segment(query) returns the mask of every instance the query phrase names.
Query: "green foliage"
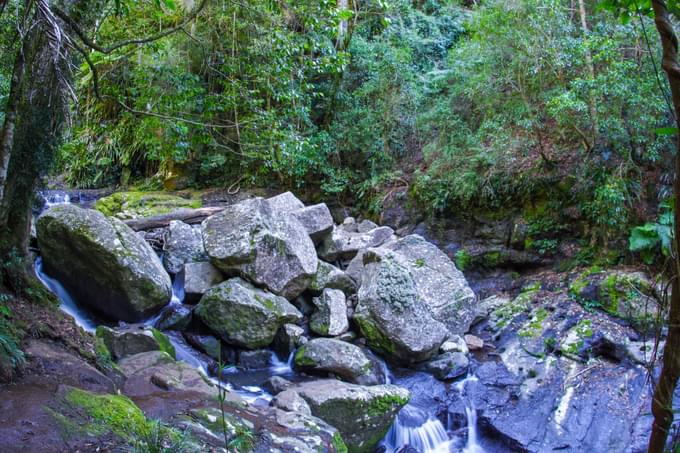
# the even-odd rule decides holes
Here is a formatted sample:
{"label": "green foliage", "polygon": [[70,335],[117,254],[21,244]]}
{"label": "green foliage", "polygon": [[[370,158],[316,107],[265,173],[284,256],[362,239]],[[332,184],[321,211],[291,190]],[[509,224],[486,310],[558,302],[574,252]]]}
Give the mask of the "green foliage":
{"label": "green foliage", "polygon": [[9,307],[5,304],[9,297],[7,294],[0,294],[0,380],[9,380],[17,369],[21,367],[25,362],[25,358],[23,352],[20,348],[20,332],[12,321],[12,312]]}
{"label": "green foliage", "polygon": [[632,229],[629,239],[629,250],[633,252],[639,252],[646,263],[651,265],[660,250],[663,256],[669,256],[671,252],[674,233],[674,214],[669,203],[666,203],[661,206],[662,211],[656,222],[650,222]]}
{"label": "green foliage", "polygon": [[455,254],[455,262],[456,266],[460,271],[464,271],[472,262],[472,258],[470,254],[464,249],[459,249]]}

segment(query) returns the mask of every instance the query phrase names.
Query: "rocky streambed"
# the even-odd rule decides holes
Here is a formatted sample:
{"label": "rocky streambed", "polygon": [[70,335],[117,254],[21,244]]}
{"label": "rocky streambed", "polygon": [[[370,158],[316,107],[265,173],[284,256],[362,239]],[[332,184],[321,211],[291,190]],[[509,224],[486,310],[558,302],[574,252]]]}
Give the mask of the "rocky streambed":
{"label": "rocky streambed", "polygon": [[[562,451],[643,452],[651,424],[647,370],[654,344],[647,337],[648,324],[658,309],[658,288],[648,277],[630,269],[586,269],[569,273],[539,272],[523,277],[520,292],[496,294],[480,301],[448,255],[419,235],[397,236],[391,228],[347,218],[337,225],[325,204],[306,206],[290,192],[273,197],[246,199],[228,206],[195,225],[174,221],[157,231],[135,232],[121,220],[70,204],[51,205],[37,220],[37,241],[41,254],[35,269],[45,284],[61,298],[62,308],[99,339],[117,377],[108,389],[129,396],[145,413],[189,434],[193,441],[186,451],[220,450],[230,443],[258,451],[399,451],[444,452]],[[219,389],[226,389],[225,424],[220,424]],[[71,401],[73,389],[60,389],[62,401]]]}

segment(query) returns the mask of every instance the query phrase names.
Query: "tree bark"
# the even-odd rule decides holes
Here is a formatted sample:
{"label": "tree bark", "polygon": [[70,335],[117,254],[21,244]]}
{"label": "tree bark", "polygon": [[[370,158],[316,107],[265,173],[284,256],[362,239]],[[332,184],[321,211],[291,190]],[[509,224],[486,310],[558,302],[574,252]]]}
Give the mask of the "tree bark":
{"label": "tree bark", "polygon": [[205,207],[207,208],[189,209],[181,209],[177,211],[165,214],[137,219],[129,220],[124,222],[135,231],[142,231],[157,228],[161,228],[169,226],[170,222],[174,220],[179,220],[185,223],[192,224],[200,223],[208,217],[225,209],[222,207]]}
{"label": "tree bark", "polygon": [[[594,84],[595,76],[595,70],[591,51],[586,42],[590,33],[587,21],[587,14],[584,0],[579,0],[579,11],[582,31],[584,39],[586,65],[589,73],[590,82]],[[592,145],[596,144],[599,131],[597,108],[597,99],[596,101],[592,88],[589,91],[589,107],[592,126]]]}
{"label": "tree bark", "polygon": [[671,89],[673,105],[678,131],[678,146],[675,157],[674,202],[674,272],[668,324],[668,335],[663,353],[662,370],[655,389],[652,410],[654,421],[648,447],[648,453],[663,453],[673,419],[673,394],[680,376],[680,260],[678,245],[678,238],[680,238],[680,123],[678,116],[680,109],[680,65],[678,61],[678,42],[665,1],[661,0],[651,0],[655,15],[655,25],[660,36],[663,50],[662,66],[667,76]]}

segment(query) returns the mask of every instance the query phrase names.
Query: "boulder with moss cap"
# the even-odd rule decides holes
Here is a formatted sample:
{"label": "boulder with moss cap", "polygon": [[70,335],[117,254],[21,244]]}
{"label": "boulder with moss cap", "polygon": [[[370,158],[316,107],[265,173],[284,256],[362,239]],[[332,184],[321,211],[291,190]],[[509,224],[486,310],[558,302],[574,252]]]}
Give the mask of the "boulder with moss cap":
{"label": "boulder with moss cap", "polygon": [[302,321],[302,314],[284,298],[255,287],[237,276],[212,288],[204,295],[194,311],[194,315],[200,319],[209,329],[230,344],[249,349],[258,349],[270,346],[279,328],[286,323],[294,323]]}
{"label": "boulder with moss cap", "polygon": [[37,221],[37,233],[45,270],[48,274],[57,278],[78,301],[113,319],[134,322],[144,319],[156,312],[170,301],[172,290],[170,278],[153,249],[131,229],[118,219],[108,218],[98,211],[83,209],[73,205],[59,205],[51,208],[43,213]]}

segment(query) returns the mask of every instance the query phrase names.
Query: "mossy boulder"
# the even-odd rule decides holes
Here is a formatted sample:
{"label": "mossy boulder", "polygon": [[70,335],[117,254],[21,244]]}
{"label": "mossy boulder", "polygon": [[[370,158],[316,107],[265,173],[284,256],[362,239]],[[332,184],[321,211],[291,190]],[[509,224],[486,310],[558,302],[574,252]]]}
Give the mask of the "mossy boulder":
{"label": "mossy boulder", "polygon": [[348,382],[364,385],[377,385],[384,379],[378,366],[361,348],[350,343],[334,339],[319,338],[311,340],[297,350],[294,361],[296,368],[306,372],[325,375],[329,373],[335,375]]}
{"label": "mossy boulder", "polygon": [[358,303],[353,317],[370,348],[400,363],[409,364],[425,361],[437,353],[440,346],[450,333],[445,325],[434,318],[421,298],[411,273],[395,256],[393,252],[384,252],[373,256],[370,263],[366,266],[362,285],[358,294]]}
{"label": "mossy boulder", "polygon": [[76,388],[64,386],[59,389],[57,398],[59,410],[48,410],[58,421],[62,429],[62,435],[67,438],[76,434],[85,434],[92,437],[102,437],[109,434],[127,441],[134,441],[149,430],[150,422],[141,410],[127,396],[108,394],[98,394]]}
{"label": "mossy boulder", "polygon": [[202,204],[199,198],[186,198],[171,194],[162,192],[153,192],[131,191],[129,192],[118,192],[106,197],[98,199],[95,203],[94,208],[99,211],[108,216],[114,216],[120,219],[125,220],[164,214],[184,208],[200,208]]}
{"label": "mossy boulder", "polygon": [[58,278],[75,299],[110,318],[131,322],[137,322],[156,312],[170,301],[172,290],[170,278],[152,248],[131,229],[118,219],[106,217],[98,211],[83,209],[73,205],[58,205],[44,212],[37,221],[37,235],[45,270],[48,274]]}
{"label": "mossy boulder", "polygon": [[101,339],[108,350],[113,359],[118,360],[128,356],[150,351],[164,351],[174,358],[175,356],[175,349],[167,337],[161,332],[153,328],[147,328],[139,326],[131,326],[123,328],[114,329],[104,326],[99,326],[96,331],[96,336]]}
{"label": "mossy boulder", "polygon": [[336,380],[319,380],[301,384],[293,388],[308,404],[313,415],[323,420],[338,429],[350,452],[357,453],[363,453],[372,452],[388,430],[400,409],[407,404],[410,398],[410,393],[405,389],[392,385],[361,386]]}
{"label": "mossy boulder", "polygon": [[290,299],[295,298],[306,289],[317,270],[317,257],[313,242],[300,222],[290,214],[273,209],[267,199],[255,198],[231,206],[205,220],[202,225],[203,240],[207,254],[214,265],[228,275],[239,275],[272,292]]}
{"label": "mossy boulder", "polygon": [[343,291],[347,297],[356,293],[357,286],[353,279],[344,272],[331,264],[319,260],[316,273],[310,283],[308,290],[313,294],[317,295],[322,293],[324,289],[337,289]]}
{"label": "mossy boulder", "polygon": [[644,327],[649,325],[656,317],[660,309],[660,304],[657,298],[656,285],[648,276],[641,272],[622,270],[609,270],[605,271],[598,268],[591,268],[584,271],[571,281],[569,288],[569,294],[588,309],[600,309],[611,315],[628,321],[636,327]]}
{"label": "mossy boulder", "polygon": [[257,349],[266,347],[271,344],[278,329],[283,325],[290,322],[301,322],[302,314],[292,305],[285,298],[257,288],[244,280],[237,277],[226,281],[212,288],[204,295],[194,311],[194,315],[198,317],[209,329],[229,344],[249,349]]}

